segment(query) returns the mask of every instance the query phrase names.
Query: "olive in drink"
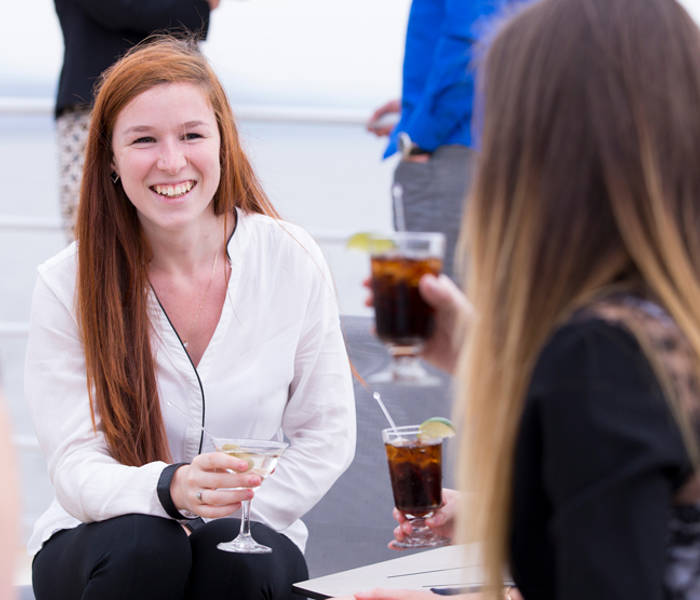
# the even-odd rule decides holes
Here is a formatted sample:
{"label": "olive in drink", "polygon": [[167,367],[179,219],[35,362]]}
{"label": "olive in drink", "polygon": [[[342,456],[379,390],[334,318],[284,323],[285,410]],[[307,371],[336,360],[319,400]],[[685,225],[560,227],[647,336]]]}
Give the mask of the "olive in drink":
{"label": "olive in drink", "polygon": [[249,472],[258,475],[263,479],[273,472],[280,457],[282,452],[275,449],[267,451],[252,451],[241,449],[237,444],[223,444],[220,450],[227,454],[234,457],[247,462]]}

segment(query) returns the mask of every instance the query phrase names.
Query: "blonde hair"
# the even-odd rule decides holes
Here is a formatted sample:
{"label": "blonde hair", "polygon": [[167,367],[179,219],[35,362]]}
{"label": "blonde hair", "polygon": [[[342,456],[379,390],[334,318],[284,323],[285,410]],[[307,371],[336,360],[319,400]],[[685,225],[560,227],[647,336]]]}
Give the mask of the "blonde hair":
{"label": "blonde hair", "polygon": [[507,555],[515,440],[527,390],[538,355],[553,331],[577,309],[614,290],[640,290],[666,308],[697,357],[700,351],[700,220],[700,38],[696,25],[675,0],[543,0],[530,5],[504,24],[486,51],[479,85],[483,107],[481,148],[460,244],[462,255],[469,254],[467,293],[477,314],[459,361],[458,417],[464,426],[460,468],[460,487],[473,491],[473,502],[460,526],[462,534],[482,541],[488,583],[497,598]]}

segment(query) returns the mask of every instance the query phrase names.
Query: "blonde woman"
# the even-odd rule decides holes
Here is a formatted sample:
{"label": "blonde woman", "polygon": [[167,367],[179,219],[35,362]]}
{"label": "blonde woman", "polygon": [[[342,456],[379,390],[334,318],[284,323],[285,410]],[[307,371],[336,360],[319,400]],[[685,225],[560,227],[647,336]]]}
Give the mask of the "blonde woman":
{"label": "blonde woman", "polygon": [[[697,476],[697,410],[700,403],[700,174],[700,34],[695,23],[675,0],[543,0],[529,5],[502,27],[488,48],[482,67],[481,149],[462,242],[463,255],[469,255],[467,294],[475,310],[457,366],[462,443],[461,484],[475,501],[461,504],[461,531],[482,541],[488,584],[484,597],[503,597],[502,574],[509,569],[524,599],[601,600],[617,598],[700,598],[700,482]],[[464,301],[439,281],[425,279],[422,286],[444,317]],[[402,594],[378,592],[360,597],[398,597]]]}

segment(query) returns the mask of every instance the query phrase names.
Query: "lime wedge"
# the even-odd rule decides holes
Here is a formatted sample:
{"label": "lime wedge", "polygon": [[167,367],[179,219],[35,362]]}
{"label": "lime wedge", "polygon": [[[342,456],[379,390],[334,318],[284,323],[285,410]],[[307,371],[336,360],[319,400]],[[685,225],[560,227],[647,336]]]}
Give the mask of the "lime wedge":
{"label": "lime wedge", "polygon": [[431,417],[419,425],[419,437],[426,439],[440,439],[453,437],[456,433],[455,429],[452,423],[449,419],[442,417]]}
{"label": "lime wedge", "polygon": [[346,241],[346,248],[364,251],[372,253],[380,253],[390,250],[395,247],[395,243],[391,239],[383,238],[379,235],[366,232],[361,232],[353,235]]}

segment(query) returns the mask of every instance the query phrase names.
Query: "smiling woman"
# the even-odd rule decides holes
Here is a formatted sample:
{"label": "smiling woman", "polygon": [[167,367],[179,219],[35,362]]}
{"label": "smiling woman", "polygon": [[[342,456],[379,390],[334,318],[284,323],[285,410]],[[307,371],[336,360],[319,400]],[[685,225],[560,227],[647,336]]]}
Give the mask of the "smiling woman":
{"label": "smiling woman", "polygon": [[[26,389],[36,429],[57,497],[35,526],[28,550],[35,553],[33,581],[36,598],[205,598],[242,596],[284,599],[291,595],[291,584],[308,576],[303,553],[307,531],[300,517],[319,500],[352,459],[355,437],[352,385],[330,274],[318,247],[302,229],[278,219],[240,147],[232,113],[220,83],[193,43],[159,37],[129,53],[104,74],[92,114],[77,224],[77,242],[41,266],[34,294],[26,367]],[[212,436],[266,440],[285,436],[291,445],[263,486],[246,461],[213,449]],[[232,554],[215,549],[235,527],[227,518],[255,495],[253,535],[273,550],[269,555]]]}
{"label": "smiling woman", "polygon": [[113,171],[120,179],[125,193],[137,211],[142,227],[153,236],[158,230],[179,231],[183,236],[188,229],[205,229],[212,226],[216,218],[210,203],[220,183],[220,138],[213,109],[202,88],[192,83],[169,83],[156,86],[135,97],[120,113],[115,124],[112,142],[113,154]]}
{"label": "smiling woman", "polygon": [[[192,239],[209,238],[208,232],[217,231],[219,218],[214,212],[211,201],[220,183],[220,137],[213,109],[201,86],[193,83],[164,83],[142,92],[124,107],[117,117],[112,138],[113,161],[113,180],[119,180],[127,197],[136,210],[140,224],[152,245],[162,240],[165,248],[154,253],[149,266],[149,280],[194,363],[198,364],[218,322],[228,275],[227,262],[221,258],[221,272],[216,273],[222,251],[220,238],[211,239],[212,244],[192,244]],[[202,260],[206,263],[211,255],[211,274],[206,267],[184,270],[173,257],[172,245],[180,242],[185,253],[189,247],[200,247]],[[201,312],[207,299],[204,328],[199,328]],[[192,306],[196,307],[192,318]]]}

